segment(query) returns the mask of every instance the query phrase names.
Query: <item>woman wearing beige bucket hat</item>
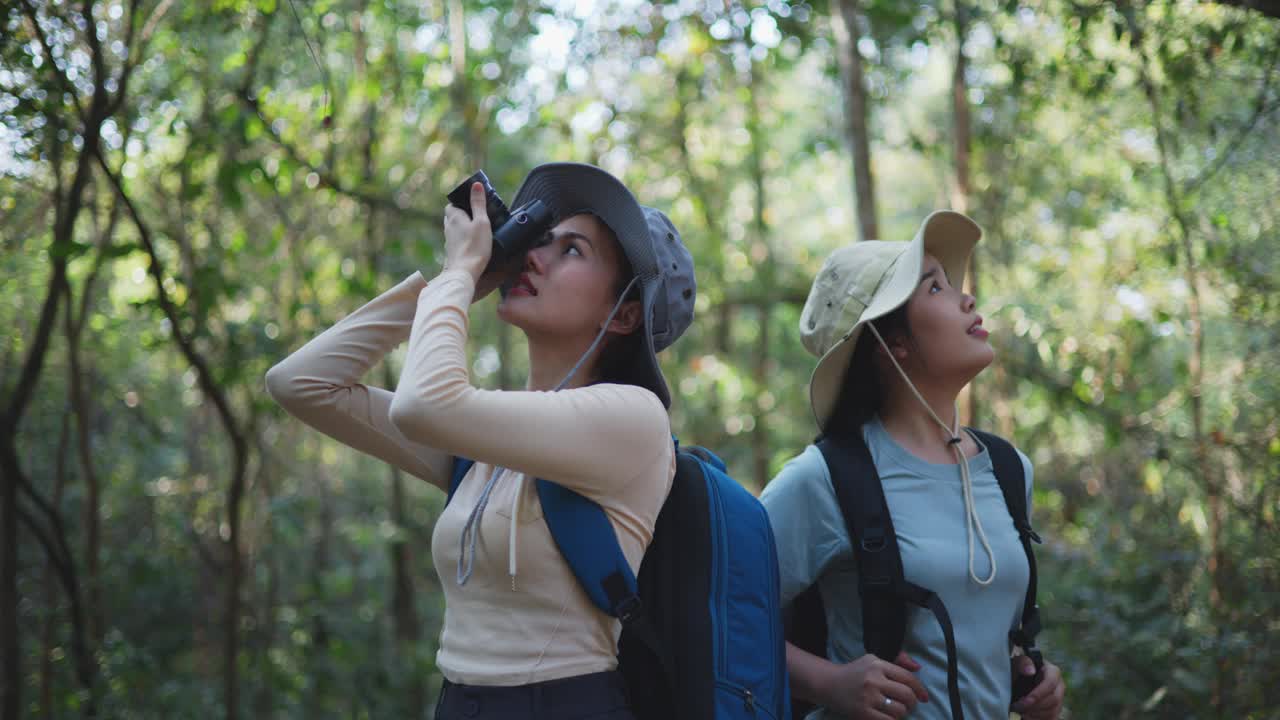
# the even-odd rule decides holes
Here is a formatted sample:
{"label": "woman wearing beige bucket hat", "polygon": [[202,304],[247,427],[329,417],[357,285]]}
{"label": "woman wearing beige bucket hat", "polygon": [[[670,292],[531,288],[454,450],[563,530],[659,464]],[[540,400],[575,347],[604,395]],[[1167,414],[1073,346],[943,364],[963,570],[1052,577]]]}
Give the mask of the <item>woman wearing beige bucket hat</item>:
{"label": "woman wearing beige bucket hat", "polygon": [[[601,506],[633,573],[653,537],[656,521],[674,480],[676,456],[667,409],[671,398],[655,354],[675,341],[691,323],[696,293],[692,258],[666,214],[640,204],[620,181],[600,168],[576,163],[550,163],[533,168],[515,197],[515,207],[537,199],[549,208],[555,222],[524,257],[523,272],[509,282],[497,311],[501,320],[522,330],[528,340],[529,376],[524,390],[494,391],[473,387],[466,364],[470,305],[498,286],[499,276],[484,272],[494,244],[481,183],[471,186],[469,210],[445,208],[445,268],[429,282],[417,272],[349,315],[271,369],[266,379],[271,396],[300,420],[356,449],[378,458],[452,495],[435,524],[430,548],[444,594],[445,611],[436,664],[445,678],[436,719],[633,719],[617,664],[620,622],[599,609],[582,589],[545,523],[535,478],[549,478]],[[395,391],[364,385],[360,377],[406,340],[407,352]]]}
{"label": "woman wearing beige bucket hat", "polygon": [[[777,539],[783,604],[811,603],[822,640],[806,648],[787,643],[793,696],[819,708],[813,718],[1006,718],[1011,709],[1036,720],[1054,720],[1060,713],[1065,688],[1059,669],[1049,662],[1036,670],[1034,638],[1039,622],[1034,600],[1034,561],[1029,549],[1033,535],[1024,509],[1030,505],[1032,469],[1026,456],[998,437],[958,428],[956,401],[961,390],[995,358],[973,298],[961,290],[968,259],[982,232],[970,218],[945,210],[928,216],[911,242],[863,241],[837,249],[826,259],[815,280],[801,316],[802,342],[819,359],[808,388],[821,439],[787,464],[761,495]],[[1011,706],[1016,684],[1032,688]],[[805,645],[794,626],[788,640]]]}

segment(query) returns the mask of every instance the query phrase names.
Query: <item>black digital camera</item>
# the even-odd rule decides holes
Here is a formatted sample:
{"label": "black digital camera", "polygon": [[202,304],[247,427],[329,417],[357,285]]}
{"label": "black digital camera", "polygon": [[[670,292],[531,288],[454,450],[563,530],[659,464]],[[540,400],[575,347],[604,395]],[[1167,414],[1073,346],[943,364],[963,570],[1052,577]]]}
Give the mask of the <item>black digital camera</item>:
{"label": "black digital camera", "polygon": [[552,216],[550,208],[539,200],[535,199],[513,210],[508,209],[483,171],[479,170],[449,193],[447,197],[450,203],[471,215],[470,193],[472,184],[480,182],[485,190],[486,212],[490,222],[493,236],[493,249],[485,272],[506,267],[524,256],[530,248],[551,226]]}

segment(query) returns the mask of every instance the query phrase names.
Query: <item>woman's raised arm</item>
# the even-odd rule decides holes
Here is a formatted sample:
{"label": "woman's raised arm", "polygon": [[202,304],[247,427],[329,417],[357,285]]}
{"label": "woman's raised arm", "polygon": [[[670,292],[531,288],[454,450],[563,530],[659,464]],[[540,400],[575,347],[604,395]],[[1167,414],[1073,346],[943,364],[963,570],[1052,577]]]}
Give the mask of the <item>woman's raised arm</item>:
{"label": "woman's raised arm", "polygon": [[266,376],[267,391],[288,412],[310,426],[351,447],[385,461],[447,491],[451,458],[445,453],[408,440],[389,419],[392,392],[360,383],[360,378],[385,355],[409,337],[420,291],[427,285],[420,273],[415,273],[332,326],[269,370]]}

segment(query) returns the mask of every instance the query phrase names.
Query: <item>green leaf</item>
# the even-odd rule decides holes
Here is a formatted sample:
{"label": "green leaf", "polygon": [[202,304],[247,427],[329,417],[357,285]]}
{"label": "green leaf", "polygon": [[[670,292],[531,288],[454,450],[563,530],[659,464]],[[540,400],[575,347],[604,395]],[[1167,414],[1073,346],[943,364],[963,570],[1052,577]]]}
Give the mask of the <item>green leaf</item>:
{"label": "green leaf", "polygon": [[247,61],[247,56],[245,52],[241,51],[237,51],[226,57],[223,61],[221,69],[224,73],[230,72],[238,69],[244,66]]}
{"label": "green leaf", "polygon": [[84,255],[92,249],[92,245],[73,240],[63,243],[57,243],[50,248],[50,254],[55,258],[67,259],[68,260]]}
{"label": "green leaf", "polygon": [[135,242],[121,243],[109,245],[102,250],[103,258],[114,259],[124,257],[136,251],[141,251],[141,246]]}
{"label": "green leaf", "polygon": [[243,196],[239,189],[237,181],[240,175],[234,163],[227,162],[219,165],[217,173],[217,184],[221,197],[232,209],[239,210],[243,208]]}

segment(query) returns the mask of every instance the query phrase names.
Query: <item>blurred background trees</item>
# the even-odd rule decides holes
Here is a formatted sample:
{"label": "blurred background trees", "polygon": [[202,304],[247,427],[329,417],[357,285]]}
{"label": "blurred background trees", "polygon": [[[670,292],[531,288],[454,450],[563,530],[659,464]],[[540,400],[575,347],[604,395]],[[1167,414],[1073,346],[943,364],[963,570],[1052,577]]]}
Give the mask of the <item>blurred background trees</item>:
{"label": "blurred background trees", "polygon": [[[668,209],[697,258],[700,284],[695,325],[663,359],[676,395],[673,423],[682,440],[714,447],[741,481],[757,490],[815,435],[805,389],[813,361],[799,345],[797,323],[810,278],[831,248],[864,238],[907,239],[931,208],[964,208],[987,230],[974,264],[974,288],[1000,358],[965,399],[968,421],[1012,437],[1035,461],[1047,651],[1066,671],[1073,718],[1280,718],[1280,264],[1280,7],[1268,2],[947,0],[943,2],[529,2],[7,0],[0,11],[0,345],[0,717],[428,717],[440,680],[433,661],[443,606],[428,548],[439,493],[332,443],[284,416],[266,397],[261,377],[274,362],[405,274],[438,270],[444,193],[480,166],[509,200],[528,168],[553,158],[597,163],[622,177],[645,202]],[[489,387],[516,387],[524,378],[522,339],[496,322],[488,301],[473,312],[473,381]],[[394,383],[396,356],[368,381]]]}

